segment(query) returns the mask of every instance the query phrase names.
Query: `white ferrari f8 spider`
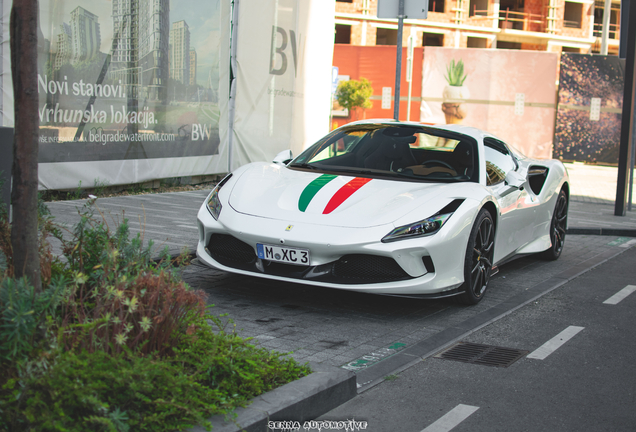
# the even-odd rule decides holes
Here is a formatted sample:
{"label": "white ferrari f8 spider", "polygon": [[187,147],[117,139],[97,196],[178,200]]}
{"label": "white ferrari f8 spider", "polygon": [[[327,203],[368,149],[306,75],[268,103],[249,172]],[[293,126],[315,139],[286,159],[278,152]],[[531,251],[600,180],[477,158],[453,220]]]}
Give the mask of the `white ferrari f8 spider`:
{"label": "white ferrari f8 spider", "polygon": [[476,304],[483,298],[490,279],[499,265],[519,255],[537,253],[545,259],[556,260],[562,253],[567,225],[569,186],[567,171],[560,161],[528,159],[494,136],[477,129],[454,125],[434,126],[388,120],[372,120],[348,124],[335,130],[293,159],[280,156],[272,163],[258,162],[245,165],[226,177],[213,189],[198,213],[199,240],[196,254],[203,263],[220,270],[265,278],[370,293],[426,298],[454,297],[463,304]]}

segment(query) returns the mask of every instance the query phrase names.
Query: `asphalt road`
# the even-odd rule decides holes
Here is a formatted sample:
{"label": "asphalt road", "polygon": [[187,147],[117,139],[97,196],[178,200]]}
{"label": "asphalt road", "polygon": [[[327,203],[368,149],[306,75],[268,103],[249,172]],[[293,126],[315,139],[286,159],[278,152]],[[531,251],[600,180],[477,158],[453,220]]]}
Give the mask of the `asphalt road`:
{"label": "asphalt road", "polygon": [[433,432],[533,431],[636,431],[636,346],[634,342],[636,298],[636,249],[632,248],[507,316],[462,339],[466,342],[522,350],[522,357],[507,367],[497,367],[432,357],[425,359],[324,415],[322,419],[367,421],[367,431]]}

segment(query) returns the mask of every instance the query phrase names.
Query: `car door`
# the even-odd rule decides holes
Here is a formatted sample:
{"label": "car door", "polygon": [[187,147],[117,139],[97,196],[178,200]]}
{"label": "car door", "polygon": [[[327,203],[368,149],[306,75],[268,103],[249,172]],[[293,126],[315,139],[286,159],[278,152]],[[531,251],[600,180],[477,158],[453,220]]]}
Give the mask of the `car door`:
{"label": "car door", "polygon": [[535,209],[531,199],[528,195],[526,174],[521,169],[516,159],[505,143],[493,138],[484,138],[484,147],[486,166],[487,186],[499,203],[500,217],[498,222],[497,235],[495,242],[495,254],[494,261],[497,262],[510,256],[518,249],[531,241],[534,229],[534,215]]}

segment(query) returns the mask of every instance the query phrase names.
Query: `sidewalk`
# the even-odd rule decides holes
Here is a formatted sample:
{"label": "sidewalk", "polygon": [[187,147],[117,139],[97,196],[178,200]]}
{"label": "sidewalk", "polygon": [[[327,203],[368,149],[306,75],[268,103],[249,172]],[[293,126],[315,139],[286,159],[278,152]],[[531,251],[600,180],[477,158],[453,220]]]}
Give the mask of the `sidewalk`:
{"label": "sidewalk", "polygon": [[568,234],[576,234],[615,235],[636,237],[636,202],[632,211],[627,211],[625,216],[614,216],[614,205],[616,192],[617,168],[613,167],[594,166],[577,163],[567,163],[566,167],[570,176],[571,192],[568,220]]}

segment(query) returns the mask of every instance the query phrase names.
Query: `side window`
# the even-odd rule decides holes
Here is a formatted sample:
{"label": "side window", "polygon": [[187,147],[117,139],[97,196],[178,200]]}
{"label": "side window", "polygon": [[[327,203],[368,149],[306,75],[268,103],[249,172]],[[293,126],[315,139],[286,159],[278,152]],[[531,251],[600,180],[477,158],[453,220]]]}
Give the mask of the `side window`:
{"label": "side window", "polygon": [[494,185],[503,182],[506,176],[510,171],[515,170],[517,166],[512,155],[504,143],[493,139],[486,138],[484,141],[484,145],[486,164],[487,186]]}

